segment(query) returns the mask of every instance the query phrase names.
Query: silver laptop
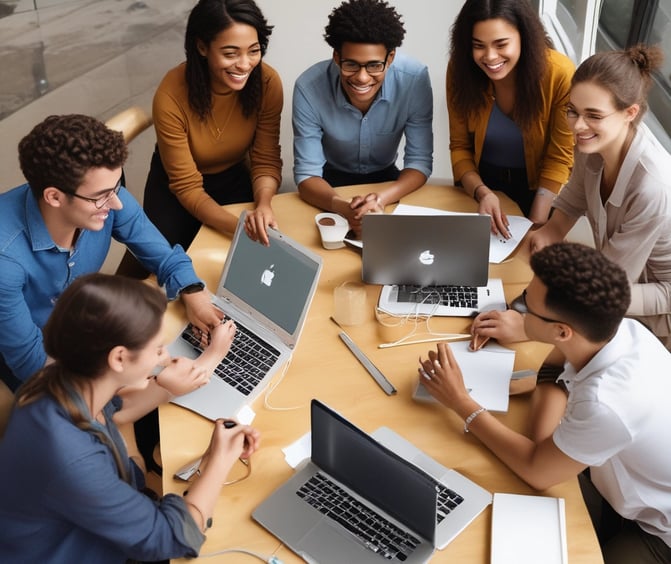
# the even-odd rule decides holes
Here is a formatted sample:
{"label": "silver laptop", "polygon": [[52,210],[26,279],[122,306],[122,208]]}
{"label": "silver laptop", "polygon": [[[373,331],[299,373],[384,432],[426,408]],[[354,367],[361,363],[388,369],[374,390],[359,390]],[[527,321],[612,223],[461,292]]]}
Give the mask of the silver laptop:
{"label": "silver laptop", "polygon": [[[272,377],[289,359],[297,343],[316,289],[322,265],[322,258],[276,230],[268,230],[270,245],[266,247],[250,239],[244,234],[244,212],[239,220],[213,301],[238,327],[230,350],[221,362],[207,385],[190,393],[173,399],[173,403],[183,406],[213,420],[220,417],[236,417],[240,409],[251,402],[261,393]],[[169,348],[172,355],[196,358],[201,352],[199,342],[188,325]]]}
{"label": "silver laptop", "polygon": [[478,312],[496,309],[507,309],[501,279],[488,279],[490,234],[490,218],[482,215],[414,215],[370,214],[363,217],[362,277],[365,282],[384,285],[378,305],[380,309],[394,315],[472,316]]}
{"label": "silver laptop", "polygon": [[[311,459],[253,512],[252,517],[308,562],[331,563],[355,562],[361,564],[395,561],[410,564],[428,561],[438,543],[442,541],[440,530],[446,522],[455,519],[457,523],[451,532],[444,535],[448,542],[491,502],[491,494],[464,478],[456,485],[442,484],[429,474],[358,428],[317,400],[311,402]],[[380,431],[381,437],[395,448],[399,446],[393,438],[398,437],[402,451],[404,441],[389,429]],[[446,495],[452,498],[448,504],[442,500]]]}

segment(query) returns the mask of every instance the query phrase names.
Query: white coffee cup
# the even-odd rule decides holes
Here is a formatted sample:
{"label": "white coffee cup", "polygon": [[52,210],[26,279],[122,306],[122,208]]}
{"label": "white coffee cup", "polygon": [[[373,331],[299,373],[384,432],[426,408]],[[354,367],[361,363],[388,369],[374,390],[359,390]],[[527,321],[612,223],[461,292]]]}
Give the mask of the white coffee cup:
{"label": "white coffee cup", "polygon": [[324,212],[320,213],[315,216],[315,221],[320,233],[322,244],[325,249],[337,249],[345,246],[344,240],[345,236],[349,230],[349,223],[345,218],[335,213]]}

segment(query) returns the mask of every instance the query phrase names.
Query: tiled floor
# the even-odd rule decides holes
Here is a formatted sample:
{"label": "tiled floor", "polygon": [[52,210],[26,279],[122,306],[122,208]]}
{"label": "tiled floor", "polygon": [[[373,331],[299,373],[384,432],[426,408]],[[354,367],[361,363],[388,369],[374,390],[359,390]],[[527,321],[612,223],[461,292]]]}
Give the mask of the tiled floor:
{"label": "tiled floor", "polygon": [[[0,17],[0,135],[3,144],[0,153],[0,168],[3,172],[0,192],[24,182],[17,161],[16,148],[19,141],[34,125],[51,113],[86,113],[104,120],[131,105],[138,105],[151,113],[151,99],[158,83],[167,70],[183,59],[183,35],[188,13],[193,4],[193,0],[0,0],[0,16],[8,12],[11,4],[15,5],[13,14]],[[131,143],[129,160],[125,169],[128,188],[141,198],[155,136],[151,128]],[[105,270],[114,270],[121,250],[115,247]]]}

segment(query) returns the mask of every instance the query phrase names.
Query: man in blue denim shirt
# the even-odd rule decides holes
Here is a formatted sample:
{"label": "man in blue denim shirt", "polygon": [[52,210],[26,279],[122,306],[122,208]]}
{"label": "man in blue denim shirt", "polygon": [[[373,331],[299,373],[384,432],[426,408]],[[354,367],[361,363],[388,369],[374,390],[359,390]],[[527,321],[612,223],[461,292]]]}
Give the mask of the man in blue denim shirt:
{"label": "man in blue denim shirt", "polygon": [[[324,37],[333,50],[333,59],[314,64],[296,80],[293,99],[294,161],[294,178],[301,196],[307,202],[320,208],[336,212],[347,218],[352,228],[359,233],[363,214],[373,211],[383,211],[384,207],[422,186],[432,172],[433,135],[432,130],[433,103],[431,86],[427,67],[395,50],[402,44],[405,32],[400,15],[386,2],[379,0],[352,0],[343,3],[331,13]],[[350,201],[339,196],[332,188],[341,185],[386,182],[392,182],[377,192],[356,196]],[[404,169],[400,172],[395,164],[400,141],[404,135],[405,139]]]}
{"label": "man in blue denim shirt", "polygon": [[126,245],[145,267],[156,274],[159,284],[165,287],[168,298],[182,297],[190,321],[204,332],[221,320],[183,248],[171,247],[149,220],[136,200],[121,184],[122,168],[128,153],[122,134],[111,130],[96,119],[81,115],[49,116],[35,127],[19,144],[20,165],[28,183],[0,195],[0,363],[0,376],[13,390],[48,361],[42,342],[42,328],[61,293],[76,277],[99,270],[107,255],[112,238]]}

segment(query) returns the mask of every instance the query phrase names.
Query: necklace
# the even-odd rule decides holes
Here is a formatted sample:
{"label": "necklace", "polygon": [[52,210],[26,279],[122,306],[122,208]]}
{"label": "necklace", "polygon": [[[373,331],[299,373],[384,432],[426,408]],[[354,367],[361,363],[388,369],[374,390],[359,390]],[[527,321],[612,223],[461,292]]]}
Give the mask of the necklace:
{"label": "necklace", "polygon": [[218,141],[223,133],[222,129],[218,126],[216,120],[215,120],[213,112],[210,112],[211,124],[209,124],[209,127],[212,134],[214,138]]}
{"label": "necklace", "polygon": [[[220,128],[219,124],[215,118],[215,112],[216,110],[214,102],[209,113],[208,127],[216,141],[219,141],[221,137],[224,133],[232,115],[237,106],[237,100],[229,100],[227,109],[224,105],[224,109],[228,111]],[[221,109],[222,103],[217,106]]]}

